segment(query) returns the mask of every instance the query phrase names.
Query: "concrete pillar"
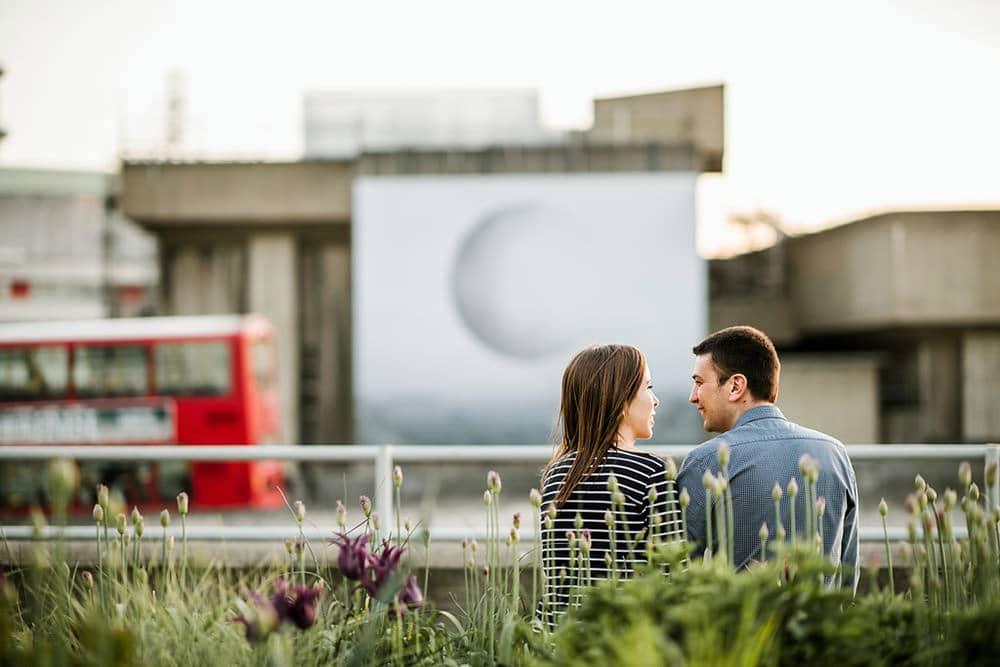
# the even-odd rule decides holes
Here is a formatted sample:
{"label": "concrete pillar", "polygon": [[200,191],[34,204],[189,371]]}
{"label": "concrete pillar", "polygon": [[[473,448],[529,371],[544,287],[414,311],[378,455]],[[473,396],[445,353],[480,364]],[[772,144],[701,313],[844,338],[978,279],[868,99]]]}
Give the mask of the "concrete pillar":
{"label": "concrete pillar", "polygon": [[985,442],[1000,442],[1000,412],[997,408],[1000,403],[1000,384],[996,381],[1000,373],[1000,332],[969,333],[964,337],[962,359],[963,381],[963,436],[966,441]]}
{"label": "concrete pillar", "polygon": [[271,321],[275,328],[279,363],[279,381],[283,419],[282,444],[299,444],[299,412],[298,407],[299,385],[299,323],[297,278],[297,248],[295,236],[290,233],[267,233],[252,233],[247,243],[248,259],[247,298],[249,311],[265,316]]}
{"label": "concrete pillar", "polygon": [[163,300],[166,313],[177,315],[194,315],[236,313],[242,311],[243,297],[243,260],[244,250],[241,244],[218,244],[207,246],[186,244],[173,248],[167,255],[163,285]]}

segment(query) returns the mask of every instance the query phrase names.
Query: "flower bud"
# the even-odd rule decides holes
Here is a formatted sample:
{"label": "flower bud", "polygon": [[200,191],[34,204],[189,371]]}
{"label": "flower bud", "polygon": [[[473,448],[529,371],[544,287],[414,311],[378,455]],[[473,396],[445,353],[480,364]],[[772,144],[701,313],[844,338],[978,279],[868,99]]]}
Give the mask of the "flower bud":
{"label": "flower bud", "polygon": [[187,492],[180,492],[177,497],[177,503],[178,513],[182,516],[188,515],[189,500]]}
{"label": "flower bud", "polygon": [[658,498],[658,494],[655,486],[651,486],[649,490],[647,497],[648,501],[651,506],[655,504]]}
{"label": "flower bud", "polygon": [[605,552],[605,556],[604,559],[606,567],[610,571],[613,567],[613,560],[610,552]]}
{"label": "flower bud", "polygon": [[293,513],[297,522],[301,524],[304,520],[306,513],[306,509],[304,503],[300,500],[298,500],[293,503]]}
{"label": "flower bud", "polygon": [[543,520],[543,524],[546,530],[551,530],[553,526],[553,520],[551,516],[546,515]]}
{"label": "flower bud", "polygon": [[79,472],[77,466],[72,460],[64,458],[57,458],[50,462],[48,468],[48,479],[53,500],[57,506],[64,506],[69,500],[75,491],[79,477]]}
{"label": "flower bud", "polygon": [[531,504],[535,509],[539,509],[541,507],[542,497],[540,493],[537,489],[532,488],[529,494],[529,500]]}
{"label": "flower bud", "polygon": [[707,489],[711,489],[715,478],[714,477],[710,470],[706,469],[703,474],[702,480],[703,486]]}
{"label": "flower bud", "polygon": [[926,483],[923,477],[919,474],[915,476],[914,482],[916,490],[919,492],[925,491],[926,487]]}
{"label": "flower bud", "polygon": [[108,508],[109,498],[109,490],[107,486],[103,484],[99,484],[96,489],[97,502],[106,512]]}
{"label": "flower bud", "polygon": [[943,500],[945,509],[950,511],[957,503],[957,493],[955,490],[948,488],[944,493]]}
{"label": "flower bud", "polygon": [[138,520],[135,524],[135,533],[138,538],[142,538],[144,531],[144,518],[140,515]]}
{"label": "flower bud", "polygon": [[809,481],[814,484],[817,482],[819,474],[820,466],[818,462],[810,457],[810,463],[809,467],[806,472],[806,476]]}
{"label": "flower bud", "polygon": [[44,514],[38,506],[32,506],[30,510],[30,516],[33,528],[33,532],[36,539],[40,538],[46,526],[46,522]]}
{"label": "flower bud", "polygon": [[926,493],[928,501],[932,504],[936,502],[937,494],[936,490],[932,487],[928,486],[926,489]]}
{"label": "flower bud", "polygon": [[292,555],[294,550],[295,545],[295,541],[290,538],[286,538],[284,541],[285,548],[288,555]]}
{"label": "flower bud", "polygon": [[816,501],[816,512],[819,517],[822,517],[825,511],[826,503],[825,497],[819,496]]}
{"label": "flower bud", "polygon": [[970,462],[965,461],[960,464],[958,471],[958,476],[963,489],[967,489],[972,480],[972,472]]}
{"label": "flower bud", "polygon": [[492,495],[489,490],[485,490],[483,496],[483,501],[485,506],[489,507],[492,503]]}
{"label": "flower bud", "polygon": [[608,528],[610,529],[614,523],[614,515],[610,510],[606,510],[604,516],[604,521]]}
{"label": "flower bud", "polygon": [[779,484],[776,481],[771,493],[772,499],[775,502],[779,502],[783,495],[782,490]]}
{"label": "flower bud", "polygon": [[727,442],[723,440],[719,444],[717,450],[717,455],[720,466],[727,467],[730,460],[730,447]]}
{"label": "flower bud", "polygon": [[125,532],[122,536],[123,541],[125,546],[127,547],[130,545],[131,541],[131,533],[127,532]]}
{"label": "flower bud", "polygon": [[175,539],[173,535],[168,535],[166,539],[166,549],[168,552],[172,552],[174,548]]}
{"label": "flower bud", "polygon": [[805,476],[807,471],[810,466],[810,456],[807,454],[802,454],[798,461],[798,468],[801,474]]}
{"label": "flower bud", "polygon": [[402,486],[403,478],[402,468],[398,465],[396,465],[393,470],[392,477],[394,487],[398,489]]}
{"label": "flower bud", "polygon": [[404,520],[403,529],[408,533],[412,532],[412,523],[410,518],[406,517]]}
{"label": "flower bud", "polygon": [[359,503],[363,513],[366,519],[371,517],[372,510],[372,502],[370,498],[364,495],[359,497]]}
{"label": "flower bud", "polygon": [[787,492],[790,498],[794,498],[798,492],[798,484],[793,477],[789,482],[787,486]]}
{"label": "flower bud", "polygon": [[977,502],[980,498],[980,490],[976,483],[972,483],[969,488],[968,495],[972,501]]}
{"label": "flower bud", "polygon": [[123,535],[125,532],[127,524],[127,520],[124,513],[119,513],[116,517],[116,529],[119,535]]}
{"label": "flower bud", "polygon": [[554,502],[548,505],[546,512],[549,517],[554,520],[557,515],[557,508]]}
{"label": "flower bud", "polygon": [[87,589],[92,590],[94,587],[94,581],[93,576],[91,572],[84,570],[81,575],[84,585]]}
{"label": "flower bud", "polygon": [[336,521],[339,527],[343,530],[346,526],[346,508],[343,504],[341,500],[338,499],[336,502]]}
{"label": "flower bud", "polygon": [[609,473],[608,477],[607,486],[607,490],[612,494],[618,491],[619,488],[616,476],[612,473]]}
{"label": "flower bud", "polygon": [[160,523],[163,528],[167,528],[170,523],[170,514],[168,510],[164,508],[160,514]]}
{"label": "flower bud", "polygon": [[512,527],[509,536],[510,540],[514,543],[519,543],[519,533],[517,527]]}
{"label": "flower bud", "polygon": [[581,547],[584,553],[588,553],[592,544],[592,541],[590,532],[588,529],[584,529],[581,533]]}
{"label": "flower bud", "polygon": [[94,505],[93,512],[93,517],[96,523],[100,524],[103,523],[104,517],[105,515],[103,507],[99,503]]}
{"label": "flower bud", "polygon": [[888,506],[886,501],[883,496],[878,506],[879,513],[883,518],[887,516],[888,510]]}
{"label": "flower bud", "polygon": [[576,544],[576,535],[574,531],[571,530],[566,532],[565,536],[567,541],[567,543],[570,548],[574,548]]}
{"label": "flower bud", "polygon": [[379,514],[377,511],[373,511],[371,517],[372,525],[376,531],[380,530],[381,526],[381,522]]}
{"label": "flower bud", "polygon": [[574,525],[573,523],[575,529],[580,530],[583,525],[583,521],[581,513],[577,512],[574,518]]}
{"label": "flower bud", "polygon": [[780,524],[776,532],[776,538],[780,541],[784,541],[786,537],[786,532],[785,528]]}
{"label": "flower bud", "polygon": [[494,470],[490,470],[487,476],[487,484],[489,491],[495,495],[501,494],[502,485],[500,475]]}
{"label": "flower bud", "polygon": [[665,460],[666,472],[666,477],[668,481],[672,481],[676,480],[678,471],[676,462],[673,457],[668,456]]}
{"label": "flower bud", "polygon": [[142,518],[142,516],[137,507],[134,506],[132,511],[130,514],[130,519],[133,526],[137,525]]}
{"label": "flower bud", "polygon": [[619,507],[624,507],[626,500],[624,494],[620,491],[618,491],[613,494],[611,499],[614,506]]}
{"label": "flower bud", "polygon": [[520,512],[514,512],[512,519],[512,524],[515,529],[519,529],[521,525],[521,516]]}
{"label": "flower bud", "polygon": [[690,495],[687,488],[683,488],[679,496],[679,502],[682,508],[686,508],[690,503]]}
{"label": "flower bud", "polygon": [[477,542],[474,538],[470,543],[470,549],[473,554],[477,553],[478,546]]}
{"label": "flower bud", "polygon": [[768,539],[769,533],[768,527],[766,522],[762,524],[759,533],[759,537],[762,542]]}

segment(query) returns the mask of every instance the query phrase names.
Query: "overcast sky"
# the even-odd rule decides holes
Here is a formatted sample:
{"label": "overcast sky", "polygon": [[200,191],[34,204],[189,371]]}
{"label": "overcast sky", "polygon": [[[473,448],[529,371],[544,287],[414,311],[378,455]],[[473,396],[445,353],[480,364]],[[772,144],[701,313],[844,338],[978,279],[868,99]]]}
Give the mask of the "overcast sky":
{"label": "overcast sky", "polygon": [[296,158],[302,150],[301,101],[305,90],[499,87],[538,88],[543,122],[554,129],[583,128],[591,123],[591,98],[724,82],[727,87],[725,177],[703,179],[699,198],[702,248],[715,255],[740,242],[739,234],[719,226],[728,213],[766,208],[776,212],[793,233],[816,228],[873,210],[906,207],[1000,206],[1000,84],[1000,2],[985,0],[840,0],[836,2],[704,0],[674,1],[421,0],[305,1],[0,0],[0,124],[10,134],[0,145],[0,166],[113,170],[121,148],[159,146],[165,134],[164,110],[168,72],[180,71],[186,83],[185,151],[207,158]]}

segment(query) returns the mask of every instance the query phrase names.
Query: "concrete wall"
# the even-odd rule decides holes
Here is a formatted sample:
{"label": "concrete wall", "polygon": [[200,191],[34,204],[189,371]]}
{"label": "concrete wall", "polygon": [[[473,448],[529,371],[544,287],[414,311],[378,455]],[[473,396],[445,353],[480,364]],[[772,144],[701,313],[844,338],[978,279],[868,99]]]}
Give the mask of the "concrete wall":
{"label": "concrete wall", "polygon": [[807,427],[825,432],[847,444],[868,444],[880,442],[877,359],[866,357],[841,358],[831,357],[783,355],[777,405],[789,419]]}
{"label": "concrete wall", "polygon": [[1000,442],[1000,354],[1000,331],[968,333],[964,338],[962,356],[963,394],[962,415],[965,439],[972,441]]}

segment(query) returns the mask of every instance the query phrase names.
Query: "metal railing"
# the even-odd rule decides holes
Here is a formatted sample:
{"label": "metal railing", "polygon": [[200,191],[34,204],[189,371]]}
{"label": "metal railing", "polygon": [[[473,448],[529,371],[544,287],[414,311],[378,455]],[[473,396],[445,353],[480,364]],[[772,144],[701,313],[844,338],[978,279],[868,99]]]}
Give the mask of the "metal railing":
{"label": "metal railing", "polygon": [[[0,461],[42,461],[58,458],[71,458],[78,461],[149,461],[226,462],[269,460],[351,463],[373,463],[375,470],[375,501],[385,526],[394,525],[392,471],[397,463],[474,462],[492,463],[517,462],[546,462],[552,457],[553,447],[541,445],[498,445],[476,446],[436,445],[310,445],[299,446],[85,446],[70,448],[63,446],[0,446]],[[1000,464],[1000,445],[948,445],[893,444],[889,445],[848,445],[851,460],[926,460],[957,459],[982,460],[984,468],[992,463]],[[249,542],[280,540],[289,535],[288,527],[250,526],[189,526],[187,538],[193,541]],[[94,538],[94,527],[88,526],[45,527],[39,535],[31,525],[5,526],[1,531],[6,538],[19,540],[42,539],[90,540]],[[464,528],[440,527],[429,529],[435,540],[450,541],[470,537],[481,539],[486,535]],[[690,445],[662,446],[643,447],[662,457],[671,456],[679,461],[695,447]],[[882,527],[862,527],[859,532],[861,541],[882,541]],[[329,537],[330,530],[304,526],[305,537],[312,540]],[[984,491],[991,507],[1000,506],[1000,483]],[[890,540],[906,539],[906,530],[900,527],[890,527]],[[162,538],[162,531],[152,529],[146,534],[153,539]],[[180,536],[177,527],[171,527],[166,534]],[[955,527],[956,536],[964,538],[964,528]],[[525,532],[525,539],[533,535],[533,527]]]}

